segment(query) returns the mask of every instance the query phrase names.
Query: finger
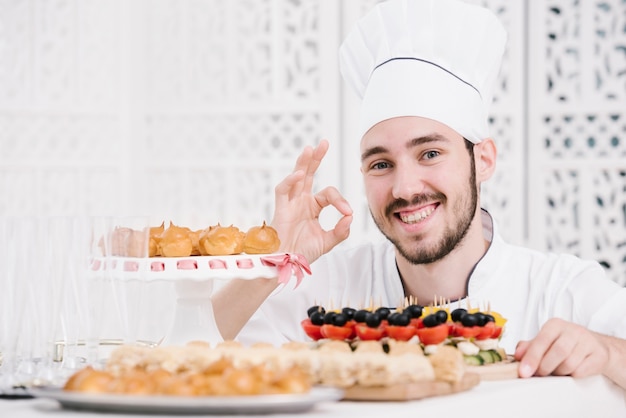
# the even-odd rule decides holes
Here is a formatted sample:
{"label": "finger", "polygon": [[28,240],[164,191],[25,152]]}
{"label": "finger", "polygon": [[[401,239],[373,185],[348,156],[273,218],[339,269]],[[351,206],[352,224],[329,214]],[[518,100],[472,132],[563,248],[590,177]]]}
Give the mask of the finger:
{"label": "finger", "polygon": [[525,354],[528,348],[530,342],[528,341],[519,341],[516,347],[514,354],[514,359],[518,361],[522,360],[521,359]]}
{"label": "finger", "polygon": [[[293,172],[294,173],[300,171],[305,175],[301,178],[304,179],[304,177],[308,171],[309,164],[314,152],[313,148],[307,145],[297,159]],[[290,191],[289,196],[292,197],[300,195],[304,189],[304,182],[294,183]]]}
{"label": "finger", "polygon": [[316,201],[320,207],[320,211],[323,207],[332,206],[338,210],[341,214],[345,216],[349,216],[353,214],[353,211],[349,203],[341,194],[336,188],[332,187],[326,187],[326,188],[318,192],[315,196]]}
{"label": "finger", "polygon": [[278,209],[288,204],[290,199],[293,194],[293,191],[302,180],[306,173],[302,170],[297,170],[289,175],[275,187],[275,204],[277,209]]}
{"label": "finger", "polygon": [[571,376],[576,377],[585,377],[597,374],[602,371],[604,366],[607,363],[608,359],[604,354],[606,353],[597,353],[589,353],[581,362],[570,374]]}
{"label": "finger", "polygon": [[518,373],[519,377],[524,378],[532,377],[534,375],[536,368],[534,368],[530,365],[521,361],[525,355],[530,345],[530,341],[520,341],[517,346],[514,355],[516,361],[520,362],[518,369]]}
{"label": "finger", "polygon": [[314,176],[318,169],[329,148],[329,144],[327,140],[322,140],[319,144],[313,151],[308,163],[306,170],[306,176],[304,180],[303,191],[307,192],[311,192],[312,188],[313,188]]}
{"label": "finger", "polygon": [[[541,329],[535,338],[528,342],[526,346],[523,345],[521,349],[523,352],[520,356],[520,362],[519,373],[520,377],[529,377],[536,374],[540,375],[544,375],[546,369],[553,360],[546,361],[546,356],[553,344],[558,338],[560,334],[560,330],[555,321],[548,321]],[[557,362],[550,371],[551,372],[558,364]]]}
{"label": "finger", "polygon": [[577,371],[581,366],[586,358],[590,354],[579,345],[552,371],[552,374],[562,376],[566,376],[571,375]]}
{"label": "finger", "polygon": [[344,216],[338,221],[333,229],[328,231],[324,231],[324,253],[328,252],[337,245],[343,241],[348,238],[350,231],[350,227],[353,217],[349,215],[348,216]]}
{"label": "finger", "polygon": [[583,377],[595,374],[602,373],[609,360],[609,351],[598,339],[597,334],[581,328],[583,328],[577,325],[571,327],[571,332],[575,334],[578,339],[575,351],[555,370],[555,374],[564,375],[570,375],[576,377]]}
{"label": "finger", "polygon": [[552,328],[558,329],[556,336],[544,356],[538,369],[538,374],[543,375],[555,374],[558,375],[568,375],[579,366],[582,361],[590,352],[589,338],[586,342],[582,337],[584,329],[580,326],[562,321],[549,324],[549,331],[555,332]]}

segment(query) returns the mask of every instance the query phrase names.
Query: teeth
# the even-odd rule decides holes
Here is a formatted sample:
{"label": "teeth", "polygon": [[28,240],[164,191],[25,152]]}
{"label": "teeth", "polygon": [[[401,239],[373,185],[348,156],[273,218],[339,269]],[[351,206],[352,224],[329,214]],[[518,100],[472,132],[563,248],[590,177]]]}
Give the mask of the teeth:
{"label": "teeth", "polygon": [[409,224],[416,223],[424,219],[430,215],[433,211],[434,209],[432,208],[428,208],[430,209],[423,210],[419,212],[415,212],[408,215],[401,216],[402,221]]}

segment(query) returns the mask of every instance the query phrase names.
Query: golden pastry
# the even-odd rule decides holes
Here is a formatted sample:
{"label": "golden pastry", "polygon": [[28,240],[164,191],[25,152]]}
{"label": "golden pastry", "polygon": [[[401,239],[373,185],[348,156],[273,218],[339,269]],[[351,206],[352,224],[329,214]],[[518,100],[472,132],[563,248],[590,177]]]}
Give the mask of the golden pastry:
{"label": "golden pastry", "polygon": [[199,246],[199,240],[200,236],[203,231],[204,230],[199,230],[195,231],[189,230],[189,236],[191,240],[192,244],[192,248],[191,255],[194,256],[202,255]]}
{"label": "golden pastry", "polygon": [[189,236],[189,229],[184,227],[175,226],[171,221],[169,226],[161,235],[161,239],[158,246],[160,250],[161,255],[167,257],[183,257],[190,256],[192,252],[193,246],[191,238]]}
{"label": "golden pastry", "polygon": [[245,236],[243,244],[243,252],[250,254],[268,254],[277,251],[280,245],[280,242],[277,231],[272,227],[263,222],[263,226],[256,226],[249,229]]}
{"label": "golden pastry", "polygon": [[199,253],[206,255],[214,256],[225,255],[231,255],[240,254],[243,250],[244,233],[234,226],[223,227],[218,224],[217,226],[206,229],[200,235],[199,244],[201,249]]}
{"label": "golden pastry", "polygon": [[161,255],[160,252],[159,245],[161,238],[161,236],[164,231],[164,220],[159,227],[151,227],[149,234],[149,257],[153,257]]}

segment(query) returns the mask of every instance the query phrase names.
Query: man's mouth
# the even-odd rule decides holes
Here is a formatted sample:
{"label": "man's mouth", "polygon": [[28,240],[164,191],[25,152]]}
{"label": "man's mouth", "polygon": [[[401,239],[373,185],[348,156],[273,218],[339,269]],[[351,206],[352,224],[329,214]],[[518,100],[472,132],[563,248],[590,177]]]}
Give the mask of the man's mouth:
{"label": "man's mouth", "polygon": [[433,205],[423,209],[412,212],[404,212],[397,214],[403,222],[409,224],[414,224],[419,222],[423,220],[429,216],[435,210],[436,206]]}

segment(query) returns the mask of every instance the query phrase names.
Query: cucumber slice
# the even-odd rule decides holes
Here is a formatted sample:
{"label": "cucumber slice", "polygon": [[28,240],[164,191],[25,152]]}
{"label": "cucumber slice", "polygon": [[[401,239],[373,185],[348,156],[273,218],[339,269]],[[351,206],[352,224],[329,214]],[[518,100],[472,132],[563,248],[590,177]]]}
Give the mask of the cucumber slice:
{"label": "cucumber slice", "polygon": [[485,365],[486,364],[491,364],[495,362],[495,358],[490,350],[480,350],[478,354],[483,360]]}
{"label": "cucumber slice", "polygon": [[494,362],[499,362],[503,360],[503,359],[500,354],[497,350],[488,350],[491,352],[493,359],[494,357]]}
{"label": "cucumber slice", "polygon": [[467,365],[474,366],[479,366],[484,364],[484,359],[479,355],[463,355],[464,360]]}

